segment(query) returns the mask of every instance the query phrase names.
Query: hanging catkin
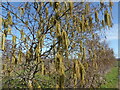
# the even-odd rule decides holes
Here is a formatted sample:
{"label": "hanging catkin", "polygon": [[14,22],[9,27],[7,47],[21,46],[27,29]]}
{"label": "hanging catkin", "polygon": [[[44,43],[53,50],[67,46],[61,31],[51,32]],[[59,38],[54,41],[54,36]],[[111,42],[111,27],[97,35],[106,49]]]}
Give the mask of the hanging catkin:
{"label": "hanging catkin", "polygon": [[105,22],[106,21],[102,20],[102,26],[105,27]]}
{"label": "hanging catkin", "polygon": [[9,25],[8,21],[9,23],[8,19],[2,19],[4,28],[8,28],[8,23]]}
{"label": "hanging catkin", "polygon": [[63,59],[59,52],[58,52],[55,58],[55,63],[56,71],[58,71],[60,75],[64,75],[64,66]]}
{"label": "hanging catkin", "polygon": [[42,61],[41,66],[42,75],[45,75],[45,68],[44,61]]}
{"label": "hanging catkin", "polygon": [[69,2],[70,14],[72,15],[73,3],[74,2]]}
{"label": "hanging catkin", "polygon": [[90,9],[89,10],[89,6],[88,2],[85,6],[85,10],[86,14],[88,14]]}
{"label": "hanging catkin", "polygon": [[90,15],[89,20],[89,25],[91,29],[93,25],[92,22],[93,19]]}
{"label": "hanging catkin", "polygon": [[98,11],[95,11],[95,21],[98,22],[99,20],[98,15]]}
{"label": "hanging catkin", "polygon": [[12,15],[11,17],[10,12],[8,12],[7,16],[8,14],[8,24],[11,25],[13,24],[12,19]]}
{"label": "hanging catkin", "polygon": [[48,8],[45,9],[46,14],[46,18],[48,18]]}
{"label": "hanging catkin", "polygon": [[25,40],[24,39],[25,32],[24,34],[23,30],[20,31],[21,35],[21,40]]}
{"label": "hanging catkin", "polygon": [[17,60],[15,56],[15,53],[13,53],[12,56],[12,64],[16,64],[15,65],[17,64]]}
{"label": "hanging catkin", "polygon": [[6,70],[6,64],[3,64],[2,69],[2,70]]}
{"label": "hanging catkin", "polygon": [[56,25],[56,35],[58,38],[61,34],[60,28],[60,24],[57,20]]}
{"label": "hanging catkin", "polygon": [[85,72],[86,74],[85,69],[82,63],[79,61],[80,75],[81,73],[80,77],[81,75],[81,80],[82,82],[80,83],[84,84],[84,78],[85,80],[84,76],[85,78]]}
{"label": "hanging catkin", "polygon": [[110,8],[111,7],[113,6],[113,2],[110,1],[109,4]]}
{"label": "hanging catkin", "polygon": [[60,88],[64,88],[64,80],[65,74],[64,69],[65,71],[64,67],[65,68],[64,66],[62,54],[61,56],[60,52],[58,52],[55,58],[55,66],[57,73],[58,71],[59,77],[59,82],[58,87]]}
{"label": "hanging catkin", "polygon": [[76,74],[77,78],[80,79],[80,71],[79,64],[79,60],[75,60],[75,64]]}
{"label": "hanging catkin", "polygon": [[58,9],[60,3],[58,2],[54,2],[53,6],[55,11]]}
{"label": "hanging catkin", "polygon": [[22,52],[20,50],[18,54],[18,60],[20,64],[22,60]]}
{"label": "hanging catkin", "polygon": [[26,22],[24,23],[27,28],[28,26],[28,21],[24,21]]}
{"label": "hanging catkin", "polygon": [[55,58],[55,65],[56,71],[58,71],[60,67],[60,60],[62,59],[60,54],[58,52]]}
{"label": "hanging catkin", "polygon": [[86,16],[82,15],[82,23],[81,21],[82,28],[81,28],[83,32],[85,29],[85,17]]}
{"label": "hanging catkin", "polygon": [[36,49],[36,61],[39,62],[41,60],[40,55],[40,43],[39,41]]}
{"label": "hanging catkin", "polygon": [[107,26],[111,27],[111,18],[108,12],[109,11],[105,11],[104,16],[104,18],[106,25],[109,25]]}
{"label": "hanging catkin", "polygon": [[11,35],[11,27],[9,26],[7,31],[9,35],[10,33]]}
{"label": "hanging catkin", "polygon": [[87,48],[83,47],[83,60],[81,61],[85,61],[86,59],[86,49]]}
{"label": "hanging catkin", "polygon": [[91,59],[92,57],[92,51],[93,50],[89,49],[88,50],[90,57]]}
{"label": "hanging catkin", "polygon": [[65,49],[67,50],[70,42],[69,41],[68,36],[65,30],[63,30],[62,33],[62,41]]}
{"label": "hanging catkin", "polygon": [[77,74],[78,65],[77,60],[73,60],[73,73],[74,85],[74,89],[76,87],[77,81],[78,78],[80,74],[79,75],[79,71]]}
{"label": "hanging catkin", "polygon": [[6,37],[5,39],[5,34],[2,34],[2,38],[1,49],[4,50],[5,50],[5,43]]}
{"label": "hanging catkin", "polygon": [[15,46],[16,42],[16,36],[13,36],[12,38],[12,42]]}
{"label": "hanging catkin", "polygon": [[83,43],[81,39],[80,44],[80,50],[82,53],[83,49]]}

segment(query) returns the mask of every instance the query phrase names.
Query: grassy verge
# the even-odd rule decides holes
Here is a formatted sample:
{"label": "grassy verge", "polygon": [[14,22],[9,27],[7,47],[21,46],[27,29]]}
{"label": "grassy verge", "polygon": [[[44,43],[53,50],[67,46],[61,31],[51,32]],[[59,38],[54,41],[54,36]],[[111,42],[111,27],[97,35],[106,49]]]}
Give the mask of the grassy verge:
{"label": "grassy verge", "polygon": [[110,72],[108,72],[105,76],[106,83],[102,85],[101,84],[101,88],[118,88],[118,67],[113,67]]}

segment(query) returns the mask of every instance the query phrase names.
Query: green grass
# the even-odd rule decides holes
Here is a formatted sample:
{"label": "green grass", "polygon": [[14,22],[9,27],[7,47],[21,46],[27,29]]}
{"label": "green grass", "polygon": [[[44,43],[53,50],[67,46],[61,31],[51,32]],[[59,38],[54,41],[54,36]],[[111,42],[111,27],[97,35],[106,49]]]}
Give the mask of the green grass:
{"label": "green grass", "polygon": [[117,88],[118,84],[118,67],[113,67],[110,72],[108,72],[105,76],[106,83],[102,85],[101,84],[101,88]]}

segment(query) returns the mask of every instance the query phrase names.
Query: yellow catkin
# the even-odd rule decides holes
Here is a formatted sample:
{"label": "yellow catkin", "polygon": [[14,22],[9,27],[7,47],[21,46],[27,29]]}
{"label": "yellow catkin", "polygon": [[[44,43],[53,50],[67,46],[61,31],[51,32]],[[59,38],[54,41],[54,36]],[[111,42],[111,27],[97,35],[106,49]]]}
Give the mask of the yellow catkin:
{"label": "yellow catkin", "polygon": [[102,22],[102,26],[105,27],[105,23],[103,19]]}
{"label": "yellow catkin", "polygon": [[82,15],[82,20],[83,24],[85,20],[85,16],[83,15]]}
{"label": "yellow catkin", "polygon": [[45,66],[43,60],[42,62],[41,65],[42,63],[41,67],[42,71],[42,75],[45,75]]}
{"label": "yellow catkin", "polygon": [[6,70],[6,64],[3,64],[2,69],[5,70]]}
{"label": "yellow catkin", "polygon": [[74,75],[74,88],[78,87],[77,86],[77,77],[75,73]]}
{"label": "yellow catkin", "polygon": [[8,34],[11,34],[11,27],[9,25],[7,32],[8,30]]}
{"label": "yellow catkin", "polygon": [[89,20],[89,25],[91,29],[93,25],[92,22],[93,19],[90,15]]}
{"label": "yellow catkin", "polygon": [[16,59],[14,53],[12,56],[12,64],[16,64]]}
{"label": "yellow catkin", "polygon": [[46,14],[46,18],[48,18],[48,8],[45,9]]}
{"label": "yellow catkin", "polygon": [[98,11],[95,11],[95,21],[98,22],[99,21],[98,16]]}
{"label": "yellow catkin", "polygon": [[70,14],[72,15],[73,3],[74,2],[69,2]]}
{"label": "yellow catkin", "polygon": [[8,30],[5,29],[4,32],[6,38],[8,34]]}
{"label": "yellow catkin", "polygon": [[85,25],[88,30],[89,28],[89,22],[90,21],[86,20]]}
{"label": "yellow catkin", "polygon": [[83,60],[87,59],[86,58],[86,49],[87,48],[83,47]]}
{"label": "yellow catkin", "polygon": [[22,60],[22,52],[20,50],[18,54],[18,60],[20,64]]}
{"label": "yellow catkin", "polygon": [[62,33],[62,39],[63,45],[66,47],[63,47],[67,50],[70,42],[69,41],[68,36],[66,32],[66,31],[63,30]]}
{"label": "yellow catkin", "polygon": [[56,71],[58,71],[60,75],[64,75],[64,66],[63,59],[59,52],[58,52],[56,56],[55,63]]}
{"label": "yellow catkin", "polygon": [[109,5],[111,8],[113,6],[113,2],[110,1],[112,0],[110,0]]}
{"label": "yellow catkin", "polygon": [[75,64],[76,68],[75,66],[76,70],[76,75],[79,80],[80,78],[80,72],[79,65],[79,61],[77,59],[75,63],[76,65]]}
{"label": "yellow catkin", "polygon": [[111,18],[109,13],[107,12],[109,11],[105,11],[104,16],[104,18],[106,25],[109,25],[107,26],[111,27]]}
{"label": "yellow catkin", "polygon": [[16,36],[13,36],[12,38],[12,42],[15,46],[16,42]]}
{"label": "yellow catkin", "polygon": [[23,30],[20,31],[21,35],[21,40],[25,40],[24,39],[25,32],[24,34]]}
{"label": "yellow catkin", "polygon": [[56,10],[57,10],[59,6],[60,3],[58,2],[54,2],[53,6],[55,11]]}
{"label": "yellow catkin", "polygon": [[60,76],[59,77],[59,82],[58,87],[60,88],[64,88],[64,83],[65,71],[64,73],[65,67],[64,66],[62,54],[61,56],[60,52],[58,52],[55,58],[55,66],[56,70]]}
{"label": "yellow catkin", "polygon": [[82,84],[84,84],[85,74],[85,72],[86,74],[85,69],[82,63],[79,61],[79,64],[81,77]]}
{"label": "yellow catkin", "polygon": [[36,49],[36,63],[37,63],[41,60],[40,55],[40,43],[39,41]]}
{"label": "yellow catkin", "polygon": [[7,20],[9,19],[2,19],[4,28],[8,28],[9,21]]}
{"label": "yellow catkin", "polygon": [[2,40],[1,49],[4,50],[5,50],[5,40],[6,42],[5,34],[2,34]]}
{"label": "yellow catkin", "polygon": [[72,37],[74,37],[74,32],[72,32]]}
{"label": "yellow catkin", "polygon": [[88,50],[90,57],[91,59],[92,57],[92,50],[90,49]]}
{"label": "yellow catkin", "polygon": [[86,69],[87,71],[88,67],[88,63],[86,62],[85,61],[84,66]]}
{"label": "yellow catkin", "polygon": [[109,21],[108,20],[109,23],[109,27],[112,27],[112,23],[110,14],[108,15]]}
{"label": "yellow catkin", "polygon": [[8,14],[8,21],[9,25],[12,25],[12,15],[11,17],[10,12],[8,12],[7,16]]}
{"label": "yellow catkin", "polygon": [[84,42],[80,41],[80,47],[79,45],[80,48],[81,53],[83,50],[83,43]]}
{"label": "yellow catkin", "polygon": [[27,28],[28,26],[28,21],[24,21],[26,22],[24,23]]}
{"label": "yellow catkin", "polygon": [[88,12],[89,14],[89,6],[88,2],[85,6],[86,15]]}
{"label": "yellow catkin", "polygon": [[61,27],[60,29],[60,24],[57,20],[56,27],[56,35],[58,38],[61,34],[61,30],[60,32]]}
{"label": "yellow catkin", "polygon": [[85,29],[85,17],[86,16],[82,15],[82,19],[81,26],[82,31],[86,30]]}

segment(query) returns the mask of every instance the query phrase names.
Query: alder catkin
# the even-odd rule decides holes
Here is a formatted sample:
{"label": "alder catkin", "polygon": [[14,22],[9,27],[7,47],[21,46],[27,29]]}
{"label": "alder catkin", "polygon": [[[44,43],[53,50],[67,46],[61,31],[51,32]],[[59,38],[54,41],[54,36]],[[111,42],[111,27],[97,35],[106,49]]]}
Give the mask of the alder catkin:
{"label": "alder catkin", "polygon": [[95,21],[98,22],[99,20],[98,15],[98,11],[95,11]]}
{"label": "alder catkin", "polygon": [[25,40],[24,39],[25,32],[24,34],[23,30],[20,31],[21,35],[21,40]]}
{"label": "alder catkin", "polygon": [[86,14],[88,14],[90,10],[89,8],[89,4],[87,3],[85,6],[85,10]]}
{"label": "alder catkin", "polygon": [[72,15],[73,3],[74,2],[69,2],[70,14]]}
{"label": "alder catkin", "polygon": [[16,42],[16,36],[13,36],[12,38],[12,42],[15,46]]}
{"label": "alder catkin", "polygon": [[5,50],[5,40],[6,42],[5,34],[2,34],[2,38],[1,49],[4,50]]}

